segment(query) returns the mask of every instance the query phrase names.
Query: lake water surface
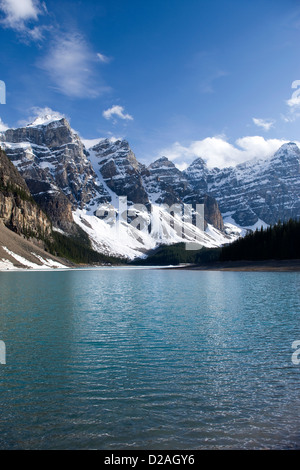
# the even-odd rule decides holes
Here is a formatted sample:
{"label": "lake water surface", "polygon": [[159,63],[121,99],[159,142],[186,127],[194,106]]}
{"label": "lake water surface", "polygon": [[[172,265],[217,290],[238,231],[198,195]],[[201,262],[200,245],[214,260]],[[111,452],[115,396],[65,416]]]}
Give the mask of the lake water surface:
{"label": "lake water surface", "polygon": [[213,272],[143,269],[106,268],[102,269],[41,272],[14,272],[0,273],[0,339],[6,343],[7,365],[0,365],[0,449],[233,449],[300,448],[300,366],[292,363],[292,342],[300,339],[300,273]]}

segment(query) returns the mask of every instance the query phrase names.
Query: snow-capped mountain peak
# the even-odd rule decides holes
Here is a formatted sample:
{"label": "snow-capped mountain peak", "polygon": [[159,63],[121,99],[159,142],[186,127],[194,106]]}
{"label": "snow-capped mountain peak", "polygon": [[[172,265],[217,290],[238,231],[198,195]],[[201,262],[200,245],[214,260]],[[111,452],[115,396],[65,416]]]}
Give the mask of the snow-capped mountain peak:
{"label": "snow-capped mountain peak", "polygon": [[278,152],[288,150],[293,150],[299,152],[299,149],[296,143],[291,141],[282,145],[275,154]]}
{"label": "snow-capped mountain peak", "polygon": [[167,157],[163,156],[155,161],[149,165],[149,169],[152,170],[150,169],[168,168],[176,168],[173,162],[170,161]]}
{"label": "snow-capped mountain peak", "polygon": [[65,121],[65,118],[60,115],[52,114],[44,114],[46,115],[39,116],[35,118],[33,122],[29,123],[26,127],[34,127],[43,125],[47,125],[54,121],[60,121],[64,119]]}

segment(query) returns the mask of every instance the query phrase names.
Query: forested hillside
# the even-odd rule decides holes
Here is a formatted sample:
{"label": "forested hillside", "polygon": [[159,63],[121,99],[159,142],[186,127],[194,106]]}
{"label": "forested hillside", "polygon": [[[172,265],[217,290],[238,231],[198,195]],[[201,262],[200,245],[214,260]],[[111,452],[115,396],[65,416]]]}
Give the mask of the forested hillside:
{"label": "forested hillside", "polygon": [[249,234],[244,237],[239,239],[233,243],[222,248],[220,259],[221,261],[236,260],[257,260],[280,259],[300,259],[300,221],[290,219],[288,222],[282,223],[281,222],[264,230],[262,229]]}

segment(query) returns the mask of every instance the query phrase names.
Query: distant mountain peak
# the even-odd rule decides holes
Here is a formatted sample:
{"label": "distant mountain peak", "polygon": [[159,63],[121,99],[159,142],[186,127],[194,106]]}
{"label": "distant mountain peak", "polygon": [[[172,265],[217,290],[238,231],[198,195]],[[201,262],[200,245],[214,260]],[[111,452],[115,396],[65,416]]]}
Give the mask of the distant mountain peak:
{"label": "distant mountain peak", "polygon": [[68,122],[64,116],[63,116],[59,113],[46,113],[36,117],[33,121],[34,122],[28,123],[26,127],[34,127],[47,125],[53,122],[58,121],[62,121],[62,124],[66,125]]}
{"label": "distant mountain peak", "polygon": [[91,150],[95,150],[95,151],[99,150],[108,149],[111,151],[111,149],[126,151],[130,151],[131,150],[128,141],[124,139],[108,138],[99,138],[98,141],[92,146],[88,148]]}
{"label": "distant mountain peak", "polygon": [[165,167],[171,168],[175,168],[175,164],[166,157],[164,156],[162,157],[161,157],[149,165],[148,169],[153,169]]}
{"label": "distant mountain peak", "polygon": [[289,148],[294,147],[294,148],[298,148],[297,144],[295,142],[291,141],[287,143],[282,145],[282,147],[286,147],[285,146]]}
{"label": "distant mountain peak", "polygon": [[197,157],[193,162],[192,165],[199,165],[201,164],[205,166],[207,165],[205,160],[203,160],[205,159],[201,157]]}
{"label": "distant mountain peak", "polygon": [[190,164],[187,170],[189,169],[193,170],[192,169],[198,168],[197,169],[201,168],[206,169],[207,167],[207,165],[205,161],[202,157],[198,157]]}
{"label": "distant mountain peak", "polygon": [[274,155],[275,156],[277,156],[279,154],[288,152],[288,153],[292,152],[295,153],[300,154],[300,152],[299,148],[295,142],[290,142],[283,144],[277,151]]}

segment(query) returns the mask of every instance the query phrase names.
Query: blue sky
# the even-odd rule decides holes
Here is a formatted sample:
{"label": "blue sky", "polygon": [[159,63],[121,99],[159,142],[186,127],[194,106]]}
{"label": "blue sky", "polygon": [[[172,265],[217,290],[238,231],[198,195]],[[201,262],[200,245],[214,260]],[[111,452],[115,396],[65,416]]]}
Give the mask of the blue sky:
{"label": "blue sky", "polygon": [[182,169],[198,156],[204,157],[210,166],[229,166],[256,156],[269,156],[285,141],[300,141],[300,100],[297,95],[300,84],[300,3],[296,0],[129,0],[71,1],[0,0],[1,80],[5,81],[7,90],[6,103],[0,105],[1,129],[23,125],[47,108],[66,116],[75,130],[85,139],[105,137],[126,138],[140,161],[148,163],[165,154]]}

